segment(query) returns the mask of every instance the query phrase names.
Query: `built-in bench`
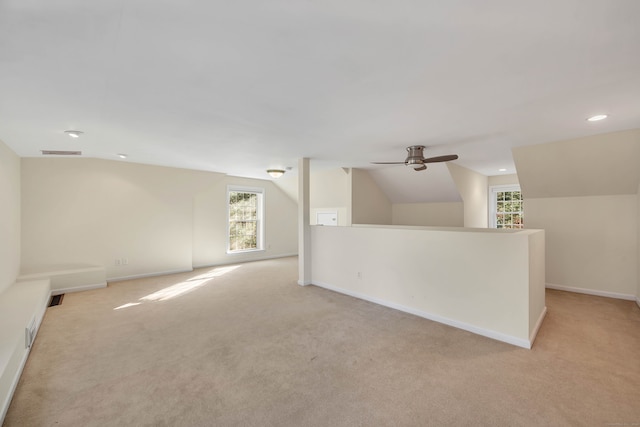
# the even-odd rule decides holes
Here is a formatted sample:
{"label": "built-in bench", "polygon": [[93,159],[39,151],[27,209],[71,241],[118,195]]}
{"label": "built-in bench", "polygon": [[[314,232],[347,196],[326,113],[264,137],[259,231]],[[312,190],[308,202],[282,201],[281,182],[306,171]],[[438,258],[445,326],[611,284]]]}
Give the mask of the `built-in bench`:
{"label": "built-in bench", "polygon": [[2,423],[26,361],[32,344],[47,307],[51,293],[50,283],[49,279],[38,279],[40,280],[25,281],[14,284],[0,294],[0,425]]}
{"label": "built-in bench", "polygon": [[42,266],[31,268],[23,271],[17,279],[18,282],[45,279],[50,279],[51,285],[51,295],[58,295],[63,293],[80,291],[107,287],[106,272],[104,266],[99,266],[84,264],[59,264],[61,265]]}

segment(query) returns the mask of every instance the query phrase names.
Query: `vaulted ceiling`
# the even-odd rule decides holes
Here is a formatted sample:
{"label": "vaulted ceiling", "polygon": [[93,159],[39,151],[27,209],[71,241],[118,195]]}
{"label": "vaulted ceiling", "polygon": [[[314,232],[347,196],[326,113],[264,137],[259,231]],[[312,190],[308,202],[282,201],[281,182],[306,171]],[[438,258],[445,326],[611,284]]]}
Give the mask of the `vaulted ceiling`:
{"label": "vaulted ceiling", "polygon": [[[640,127],[640,1],[563,0],[544,2],[516,2],[509,0],[401,1],[240,1],[60,0],[5,0],[0,3],[0,138],[21,156],[41,156],[40,150],[83,150],[83,156],[117,160],[117,153],[128,154],[125,161],[215,171],[246,177],[266,178],[267,167],[295,167],[298,157],[311,157],[313,167],[365,167],[397,201],[449,200],[458,197],[444,167],[435,166],[418,173],[402,166],[371,166],[371,161],[403,161],[407,145],[428,145],[427,156],[458,153],[457,164],[486,175],[515,172],[511,148]],[[594,124],[584,119],[600,112],[611,116]],[[71,128],[85,132],[81,138],[72,139],[63,133]]]}

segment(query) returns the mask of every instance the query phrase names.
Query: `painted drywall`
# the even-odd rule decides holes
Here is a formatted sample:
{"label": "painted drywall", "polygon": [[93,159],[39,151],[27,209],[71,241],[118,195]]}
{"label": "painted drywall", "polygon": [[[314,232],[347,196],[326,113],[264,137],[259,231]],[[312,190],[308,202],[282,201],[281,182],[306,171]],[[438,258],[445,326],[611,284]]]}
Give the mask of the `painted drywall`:
{"label": "painted drywall", "polygon": [[314,171],[311,167],[310,174],[310,223],[315,226],[317,213],[335,211],[338,215],[338,226],[344,226],[351,225],[351,205],[350,200],[351,170],[340,168]]}
{"label": "painted drywall", "polygon": [[488,176],[488,187],[499,185],[519,185],[519,180],[517,174],[509,174],[505,175]]}
{"label": "painted drywall", "polygon": [[392,225],[398,225],[432,226],[453,227],[464,227],[464,206],[462,202],[453,202],[451,203],[419,203],[397,204],[392,204]]}
{"label": "painted drywall", "polygon": [[546,241],[544,229],[529,235],[528,242],[529,248],[528,252],[529,256],[528,270],[529,276],[529,328],[530,340],[532,343],[539,327],[541,319],[540,314],[546,312],[545,301],[545,291],[546,283],[545,274],[546,270],[545,247]]}
{"label": "painted drywall", "polygon": [[20,251],[21,243],[20,239],[21,221],[21,195],[20,158],[0,140],[0,208],[2,212],[0,224],[0,294],[16,281],[20,268]]}
{"label": "painted drywall", "polygon": [[513,155],[523,194],[526,199],[535,198],[591,196],[606,195],[636,194],[640,175],[639,161],[640,157],[640,129],[598,135],[537,145],[512,148]]}
{"label": "painted drywall", "polygon": [[392,210],[390,201],[384,193],[378,186],[371,176],[366,170],[353,168],[351,171],[351,206],[352,224],[383,224],[390,225],[392,221]]}
{"label": "painted drywall", "polygon": [[464,205],[464,227],[479,228],[488,228],[488,177],[453,163],[449,162],[447,165],[463,201]]}
{"label": "painted drywall", "polygon": [[272,183],[282,190],[293,201],[297,203],[298,197],[298,179],[297,172],[289,172],[279,178],[272,180]]}
{"label": "painted drywall", "polygon": [[636,294],[638,283],[638,206],[637,195],[612,195],[608,196],[536,198],[526,200],[526,214],[527,228],[546,229],[546,281],[549,285],[601,292],[628,297]]}
{"label": "painted drywall", "polygon": [[[317,214],[324,212],[336,212],[338,215],[338,226],[351,226],[351,170],[347,168],[322,169],[318,170],[311,167],[310,174],[310,223],[314,226],[317,222]],[[272,182],[286,194],[297,204],[298,199],[298,178],[297,174],[290,174]]]}
{"label": "painted drywall", "polygon": [[[532,332],[531,319],[539,320],[544,309],[544,233],[538,229],[515,232],[503,232],[499,230],[456,229],[384,226],[320,227],[312,227],[312,283],[396,308],[519,345],[527,346]],[[530,245],[529,237],[536,235],[541,237]],[[530,291],[530,286],[536,286],[536,291]]]}
{"label": "painted drywall", "polygon": [[[50,158],[22,158],[22,253],[23,271],[35,271],[62,264],[88,264],[105,266],[108,279],[167,271],[188,270],[192,268],[193,194],[201,188],[221,178],[220,174],[96,159]],[[116,265],[115,259],[127,259],[128,265]]]}
{"label": "painted drywall", "polygon": [[[220,174],[204,189],[195,194],[193,204],[193,263],[195,267],[234,263],[281,256],[297,254],[297,203],[271,181],[225,176]],[[227,185],[233,185],[258,188],[264,188],[265,218],[265,247],[264,251],[235,253],[227,254]]]}

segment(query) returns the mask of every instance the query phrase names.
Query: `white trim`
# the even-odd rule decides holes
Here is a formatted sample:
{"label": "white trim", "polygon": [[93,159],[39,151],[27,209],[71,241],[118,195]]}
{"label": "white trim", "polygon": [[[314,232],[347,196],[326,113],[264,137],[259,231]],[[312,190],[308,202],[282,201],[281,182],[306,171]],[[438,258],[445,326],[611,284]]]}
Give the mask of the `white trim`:
{"label": "white trim", "polygon": [[92,284],[73,287],[64,288],[60,289],[51,289],[51,296],[54,296],[67,293],[77,292],[96,289],[105,288],[107,287],[107,281],[96,284]]}
{"label": "white trim", "polygon": [[640,309],[640,297],[637,297],[636,299],[636,303]]}
{"label": "white trim", "polygon": [[538,333],[543,321],[546,316],[547,311],[547,307],[545,306],[537,321],[535,326],[533,330],[530,335],[529,340],[531,346],[532,346]]}
{"label": "white trim", "polygon": [[313,285],[377,304],[421,317],[480,335],[530,350],[532,342],[527,340],[508,335],[495,331],[482,328],[469,324],[419,310],[388,301],[375,298],[356,292],[340,288],[323,282],[313,281]]}
{"label": "white trim", "polygon": [[93,272],[103,271],[106,269],[101,266],[80,266],[77,268],[69,268],[61,270],[55,269],[55,266],[50,266],[54,269],[36,273],[23,274],[17,277],[17,281],[23,281],[41,279],[49,279],[55,276],[66,275],[78,273]]}
{"label": "white trim", "polygon": [[266,252],[266,249],[245,249],[241,250],[232,251],[226,250],[226,255],[230,256],[234,256],[259,252]]}
{"label": "white trim", "polygon": [[107,282],[116,282],[129,280],[150,277],[182,273],[191,272],[193,271],[193,267],[188,269],[182,269],[170,270],[158,272],[139,274],[134,275],[117,277],[111,278],[107,278]]}
{"label": "white trim", "polygon": [[596,290],[581,288],[558,285],[547,283],[545,288],[578,293],[599,296],[618,299],[629,300],[636,300],[636,295],[617,293],[613,292]]}
{"label": "white trim", "polygon": [[[307,286],[313,284],[311,283],[313,282],[309,281],[298,280],[297,283],[298,285],[303,286]],[[326,286],[318,285],[316,286],[323,287],[324,287],[331,290],[335,290]],[[341,291],[336,291],[339,292]],[[342,293],[344,293],[343,291]]]}
{"label": "white trim", "polygon": [[193,265],[193,269],[216,267],[235,264],[242,263],[254,262],[273,259],[284,258],[290,257],[299,255],[296,253],[290,253],[288,254],[274,255],[244,260],[240,260],[236,262],[225,262],[219,263],[207,264]]}

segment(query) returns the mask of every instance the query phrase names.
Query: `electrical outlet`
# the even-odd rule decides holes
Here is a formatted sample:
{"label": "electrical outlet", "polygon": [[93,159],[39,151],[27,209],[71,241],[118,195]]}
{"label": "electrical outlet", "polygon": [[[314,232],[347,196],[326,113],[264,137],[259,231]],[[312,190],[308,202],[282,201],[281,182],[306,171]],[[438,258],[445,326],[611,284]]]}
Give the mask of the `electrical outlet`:
{"label": "electrical outlet", "polygon": [[357,273],[357,277],[358,279],[362,279],[362,274],[359,270]]}
{"label": "electrical outlet", "polygon": [[122,258],[122,265],[128,265],[129,263],[129,262],[128,258]]}
{"label": "electrical outlet", "polygon": [[114,264],[114,265],[118,266],[121,265],[121,260],[119,259],[115,259]]}

